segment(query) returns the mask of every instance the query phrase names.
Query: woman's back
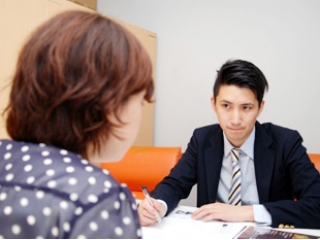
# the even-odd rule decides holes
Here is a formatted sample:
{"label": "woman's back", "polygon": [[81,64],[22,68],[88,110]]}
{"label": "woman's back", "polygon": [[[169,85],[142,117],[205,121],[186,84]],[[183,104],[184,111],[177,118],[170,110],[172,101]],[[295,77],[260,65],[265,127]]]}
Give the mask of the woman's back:
{"label": "woman's back", "polygon": [[42,144],[36,144],[5,140],[0,140],[0,237],[7,238],[113,238],[130,238],[134,236],[141,237],[141,232],[137,214],[135,201],[127,188],[118,184],[109,173],[94,166],[80,156],[71,152]]}

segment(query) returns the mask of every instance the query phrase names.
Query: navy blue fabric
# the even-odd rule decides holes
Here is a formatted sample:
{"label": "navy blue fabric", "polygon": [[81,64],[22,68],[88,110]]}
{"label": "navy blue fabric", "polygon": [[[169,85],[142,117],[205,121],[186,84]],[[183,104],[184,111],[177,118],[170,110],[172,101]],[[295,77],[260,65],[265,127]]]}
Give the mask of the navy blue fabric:
{"label": "navy blue fabric", "polygon": [[136,203],[127,187],[121,185],[111,176],[107,170],[103,170],[92,165],[81,156],[65,150],[41,144],[34,144],[0,139],[0,237],[5,238],[134,238],[141,238],[141,230],[136,209]]}

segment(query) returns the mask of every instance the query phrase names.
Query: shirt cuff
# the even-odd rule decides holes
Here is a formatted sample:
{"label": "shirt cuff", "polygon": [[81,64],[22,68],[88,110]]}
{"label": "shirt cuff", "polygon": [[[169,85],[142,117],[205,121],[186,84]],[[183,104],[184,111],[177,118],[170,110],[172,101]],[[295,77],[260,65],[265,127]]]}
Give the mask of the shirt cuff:
{"label": "shirt cuff", "polygon": [[168,207],[167,206],[166,202],[160,199],[155,199],[159,202],[162,203],[165,207],[165,215],[166,215]]}
{"label": "shirt cuff", "polygon": [[253,209],[254,219],[257,224],[267,225],[271,225],[272,224],[272,220],[271,215],[264,206],[259,204],[260,205],[253,205]]}

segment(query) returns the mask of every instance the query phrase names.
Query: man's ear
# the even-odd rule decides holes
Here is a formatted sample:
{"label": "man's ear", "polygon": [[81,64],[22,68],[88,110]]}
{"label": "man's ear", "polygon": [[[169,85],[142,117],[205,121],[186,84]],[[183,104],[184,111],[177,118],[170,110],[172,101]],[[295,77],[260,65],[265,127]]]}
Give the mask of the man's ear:
{"label": "man's ear", "polygon": [[215,103],[216,105],[214,97],[211,97],[211,105],[212,109],[216,112],[216,106]]}
{"label": "man's ear", "polygon": [[266,101],[262,100],[259,108],[258,117],[260,115],[264,108],[265,102]]}

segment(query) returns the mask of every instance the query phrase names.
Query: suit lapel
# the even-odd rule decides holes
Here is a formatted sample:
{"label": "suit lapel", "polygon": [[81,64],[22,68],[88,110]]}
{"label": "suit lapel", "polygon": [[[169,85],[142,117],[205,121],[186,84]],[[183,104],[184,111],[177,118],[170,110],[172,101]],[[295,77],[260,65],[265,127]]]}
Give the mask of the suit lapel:
{"label": "suit lapel", "polygon": [[269,192],[272,176],[275,158],[275,152],[269,146],[274,142],[257,121],[256,125],[256,131],[254,147],[254,160],[255,172],[257,187],[259,198],[260,203],[268,202],[269,198]]}
{"label": "suit lapel", "polygon": [[212,203],[216,201],[221,170],[223,157],[224,148],[223,139],[223,134],[221,128],[220,128],[213,132],[209,140],[210,146],[211,147],[206,148],[204,153],[204,157],[206,168],[206,177],[207,185],[208,199],[210,203]]}

